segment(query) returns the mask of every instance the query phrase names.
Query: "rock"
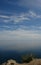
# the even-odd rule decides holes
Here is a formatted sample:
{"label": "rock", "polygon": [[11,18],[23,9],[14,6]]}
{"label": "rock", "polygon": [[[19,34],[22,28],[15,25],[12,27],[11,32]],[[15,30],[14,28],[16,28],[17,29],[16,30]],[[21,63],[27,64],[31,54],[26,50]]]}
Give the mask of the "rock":
{"label": "rock", "polygon": [[16,61],[11,59],[6,62],[1,65],[12,65],[16,64]]}

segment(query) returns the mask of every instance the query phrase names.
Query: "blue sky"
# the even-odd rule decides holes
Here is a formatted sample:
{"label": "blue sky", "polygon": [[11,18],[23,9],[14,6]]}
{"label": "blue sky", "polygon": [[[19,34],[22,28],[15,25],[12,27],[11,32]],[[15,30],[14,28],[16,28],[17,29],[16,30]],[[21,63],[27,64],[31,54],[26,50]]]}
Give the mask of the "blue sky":
{"label": "blue sky", "polygon": [[17,50],[21,49],[25,49],[23,48],[27,49],[31,49],[32,47],[32,49],[41,47],[41,0],[0,0],[0,49],[7,49],[5,50],[10,49],[19,49]]}

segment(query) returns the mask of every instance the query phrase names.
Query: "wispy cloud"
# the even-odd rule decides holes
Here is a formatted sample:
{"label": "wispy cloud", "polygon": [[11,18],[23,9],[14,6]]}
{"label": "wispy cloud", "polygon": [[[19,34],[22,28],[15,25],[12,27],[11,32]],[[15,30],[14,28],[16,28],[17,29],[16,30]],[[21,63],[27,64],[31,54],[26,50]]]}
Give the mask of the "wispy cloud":
{"label": "wispy cloud", "polygon": [[[20,15],[17,15],[19,16],[15,15],[8,16],[2,15],[0,15],[0,20],[2,18],[4,22],[10,22],[11,21],[16,22],[20,22],[26,20],[30,20],[30,18],[29,18],[24,14]],[[4,18],[6,19],[3,19]]]}
{"label": "wispy cloud", "polygon": [[41,14],[38,14],[32,11],[29,11],[28,17],[29,16],[33,18],[38,18],[36,19],[41,18]]}
{"label": "wispy cloud", "polygon": [[13,19],[14,17],[14,22],[20,22],[26,20],[30,20],[30,18],[29,18],[24,14],[21,15],[12,17]]}
{"label": "wispy cloud", "polygon": [[41,14],[38,14],[30,10],[31,11],[29,11],[26,13],[22,13],[18,15],[9,15],[11,16],[4,15],[0,15],[0,20],[2,18],[4,22],[8,22],[12,21],[18,23],[16,22],[21,22],[30,20],[35,19],[41,19]]}
{"label": "wispy cloud", "polygon": [[[3,30],[8,30],[12,29],[10,30],[15,30],[19,28],[27,30],[29,29],[30,31],[30,29],[35,30],[41,30],[41,26],[37,24],[38,25],[33,25],[35,19],[35,23],[37,21],[38,23],[37,19],[41,19],[41,14],[39,14],[33,11],[30,10],[26,13],[16,14],[12,15],[8,16],[10,15],[0,15],[0,19],[1,21],[0,22],[5,22],[1,25],[4,25],[0,27],[1,30],[3,27]],[[31,23],[32,19],[33,21],[31,25]],[[24,23],[25,21],[25,25]],[[9,24],[8,25],[8,23],[9,23]],[[27,23],[27,24],[26,25],[26,23]],[[29,24],[30,24],[30,25],[29,26]],[[14,29],[14,28],[15,28],[16,29]]]}
{"label": "wispy cloud", "polygon": [[1,15],[0,14],[0,18],[11,18],[9,16]]}
{"label": "wispy cloud", "polygon": [[21,24],[19,28],[25,30],[33,30],[34,31],[39,30],[40,31],[41,30],[41,26],[35,25],[37,26],[33,25],[28,26],[22,25]]}

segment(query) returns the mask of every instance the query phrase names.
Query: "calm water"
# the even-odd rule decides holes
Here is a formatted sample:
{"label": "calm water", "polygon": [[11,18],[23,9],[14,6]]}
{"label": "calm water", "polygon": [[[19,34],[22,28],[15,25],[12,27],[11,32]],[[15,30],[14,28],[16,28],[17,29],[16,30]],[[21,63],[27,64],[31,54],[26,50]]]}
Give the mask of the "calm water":
{"label": "calm water", "polygon": [[22,52],[16,51],[4,51],[0,50],[0,63],[2,63],[8,60],[9,59],[14,59],[18,62],[20,63],[21,61],[21,55],[26,54],[30,54],[31,53],[35,55],[39,58],[41,58],[41,50],[37,50],[27,51]]}

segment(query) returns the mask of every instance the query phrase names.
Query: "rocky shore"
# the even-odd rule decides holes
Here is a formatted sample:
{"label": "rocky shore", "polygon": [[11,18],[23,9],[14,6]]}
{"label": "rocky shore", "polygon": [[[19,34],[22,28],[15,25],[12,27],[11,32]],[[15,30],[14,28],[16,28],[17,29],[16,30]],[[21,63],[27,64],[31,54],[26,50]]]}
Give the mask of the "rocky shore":
{"label": "rocky shore", "polygon": [[41,65],[41,59],[34,59],[28,63],[21,63],[21,64],[16,62],[15,60],[11,59],[10,60],[6,60],[8,61],[1,64],[2,65]]}

